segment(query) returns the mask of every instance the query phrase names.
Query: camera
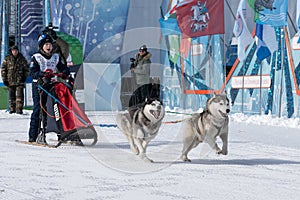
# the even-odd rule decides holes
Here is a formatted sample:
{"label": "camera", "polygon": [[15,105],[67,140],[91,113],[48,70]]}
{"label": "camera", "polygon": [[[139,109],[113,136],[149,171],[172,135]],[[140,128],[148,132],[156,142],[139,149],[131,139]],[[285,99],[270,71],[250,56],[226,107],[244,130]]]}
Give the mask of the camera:
{"label": "camera", "polygon": [[52,22],[49,22],[48,26],[44,29],[54,30],[52,29],[58,29],[60,27],[53,26]]}

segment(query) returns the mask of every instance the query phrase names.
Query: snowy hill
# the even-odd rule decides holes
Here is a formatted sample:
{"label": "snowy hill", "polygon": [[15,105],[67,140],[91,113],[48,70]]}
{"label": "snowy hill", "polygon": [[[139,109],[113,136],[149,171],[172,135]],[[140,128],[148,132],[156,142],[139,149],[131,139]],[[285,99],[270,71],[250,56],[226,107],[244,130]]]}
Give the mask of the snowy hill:
{"label": "snowy hill", "polygon": [[[11,115],[2,110],[0,114],[0,167],[0,199],[111,199],[155,199],[159,200],[182,199],[194,200],[203,199],[279,199],[298,199],[300,195],[300,126],[299,119],[281,119],[268,116],[254,116],[248,117],[241,114],[230,115],[229,152],[227,156],[216,155],[205,143],[190,152],[191,163],[185,163],[179,160],[182,146],[180,129],[181,123],[173,124],[164,124],[156,138],[149,144],[149,158],[153,159],[155,163],[145,163],[130,152],[125,136],[116,128],[102,128],[95,126],[100,138],[95,147],[62,146],[56,149],[26,145],[14,142],[16,139],[27,140],[30,112],[25,110],[25,115]],[[114,124],[114,112],[89,112],[89,117],[94,124]],[[167,114],[165,121],[183,119],[181,115]]]}

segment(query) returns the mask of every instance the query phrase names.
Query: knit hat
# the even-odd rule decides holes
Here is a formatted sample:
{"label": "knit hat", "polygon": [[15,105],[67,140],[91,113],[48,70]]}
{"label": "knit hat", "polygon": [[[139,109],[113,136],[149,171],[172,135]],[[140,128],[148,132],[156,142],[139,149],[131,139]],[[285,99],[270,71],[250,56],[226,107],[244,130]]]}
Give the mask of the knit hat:
{"label": "knit hat", "polygon": [[39,36],[38,41],[39,49],[42,49],[45,43],[51,43],[53,46],[54,41],[52,37],[49,35],[43,34]]}
{"label": "knit hat", "polygon": [[139,50],[142,51],[148,52],[147,51],[147,46],[146,45],[142,45]]}

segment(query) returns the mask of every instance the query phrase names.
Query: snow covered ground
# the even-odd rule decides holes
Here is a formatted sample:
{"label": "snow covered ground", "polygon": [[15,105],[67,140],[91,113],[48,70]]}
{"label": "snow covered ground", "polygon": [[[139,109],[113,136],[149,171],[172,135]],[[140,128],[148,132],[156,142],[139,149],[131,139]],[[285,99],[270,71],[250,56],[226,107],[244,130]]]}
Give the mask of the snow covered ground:
{"label": "snow covered ground", "polygon": [[[131,153],[124,135],[116,128],[103,128],[99,126],[95,126],[99,136],[99,140],[95,147],[85,147],[63,146],[56,149],[26,145],[15,142],[15,140],[27,140],[30,112],[26,110],[24,115],[9,114],[0,109],[0,199],[10,200],[15,199],[102,199],[106,200],[119,199],[125,200],[130,199],[156,200],[185,199],[191,200],[208,199],[263,199],[280,200],[284,199],[295,200],[300,198],[300,120],[279,118],[268,116],[246,116],[242,114],[230,114],[229,152],[228,156],[216,155],[206,144],[200,145],[190,152],[191,163],[185,163],[179,160],[182,145],[180,129],[181,123],[163,125],[157,137],[150,143],[148,155],[155,163],[146,163]],[[88,112],[90,120],[96,124],[115,124],[114,120],[115,112]],[[185,115],[168,114],[164,121],[172,121],[182,119]]]}

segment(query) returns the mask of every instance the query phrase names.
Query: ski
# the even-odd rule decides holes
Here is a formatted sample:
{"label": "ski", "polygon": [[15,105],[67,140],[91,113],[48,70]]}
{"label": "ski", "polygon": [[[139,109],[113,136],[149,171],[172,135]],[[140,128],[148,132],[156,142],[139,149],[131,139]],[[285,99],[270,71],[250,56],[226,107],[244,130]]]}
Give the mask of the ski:
{"label": "ski", "polygon": [[36,146],[44,147],[53,148],[57,148],[57,145],[52,145],[39,143],[35,142],[31,142],[20,140],[15,140],[16,142],[29,145]]}

